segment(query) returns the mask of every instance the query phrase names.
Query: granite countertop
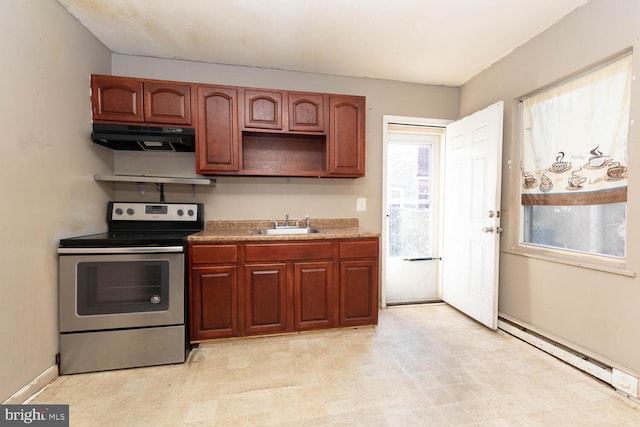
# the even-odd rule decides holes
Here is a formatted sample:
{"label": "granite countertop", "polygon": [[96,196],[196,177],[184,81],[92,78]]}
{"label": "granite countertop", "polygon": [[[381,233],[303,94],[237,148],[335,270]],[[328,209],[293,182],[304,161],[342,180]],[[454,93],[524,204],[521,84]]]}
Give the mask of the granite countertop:
{"label": "granite countertop", "polygon": [[[253,234],[256,229],[273,228],[273,221],[263,220],[221,220],[207,221],[205,231],[190,235],[187,239],[189,243],[209,243],[251,241],[315,240],[361,238],[368,238],[379,237],[380,233],[369,231],[361,228],[357,218],[341,218],[339,219],[310,219],[310,226],[319,230],[319,233],[274,235]],[[289,222],[295,223],[295,219]],[[284,223],[280,219],[279,224]],[[300,221],[304,224],[304,220]]]}

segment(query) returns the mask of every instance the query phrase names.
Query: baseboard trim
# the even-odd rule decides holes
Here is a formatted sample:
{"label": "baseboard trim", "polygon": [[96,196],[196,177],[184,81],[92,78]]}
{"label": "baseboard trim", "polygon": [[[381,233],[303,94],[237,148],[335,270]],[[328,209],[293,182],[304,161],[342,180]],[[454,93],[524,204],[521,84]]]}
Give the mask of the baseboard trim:
{"label": "baseboard trim", "polygon": [[524,324],[511,319],[507,319],[503,317],[499,317],[498,324],[498,328],[575,367],[593,376],[610,385],[619,392],[635,399],[639,399],[638,384],[638,377],[612,366],[595,359],[582,352],[563,343],[554,340],[537,331],[530,329]]}
{"label": "baseboard trim", "polygon": [[33,380],[2,403],[5,404],[19,404],[28,403],[29,399],[44,388],[47,385],[59,377],[58,366],[54,364],[39,375]]}

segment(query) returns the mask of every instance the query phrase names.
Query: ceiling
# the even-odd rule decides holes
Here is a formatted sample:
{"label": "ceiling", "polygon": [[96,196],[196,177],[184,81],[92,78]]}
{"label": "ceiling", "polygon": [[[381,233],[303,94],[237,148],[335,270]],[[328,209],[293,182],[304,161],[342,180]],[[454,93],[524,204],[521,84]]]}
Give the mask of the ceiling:
{"label": "ceiling", "polygon": [[515,49],[548,28],[589,0],[268,0],[57,0],[114,53],[345,76],[373,78],[458,87]]}

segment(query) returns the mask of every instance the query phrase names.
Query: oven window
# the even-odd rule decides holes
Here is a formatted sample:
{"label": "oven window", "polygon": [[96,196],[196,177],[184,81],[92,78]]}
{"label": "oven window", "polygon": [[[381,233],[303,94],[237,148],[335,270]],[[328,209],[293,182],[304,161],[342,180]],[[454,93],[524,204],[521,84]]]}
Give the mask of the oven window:
{"label": "oven window", "polygon": [[165,260],[156,261],[98,262],[80,262],[77,267],[77,309],[78,315],[92,315],[122,313],[129,313],[167,310],[169,306],[169,262]]}

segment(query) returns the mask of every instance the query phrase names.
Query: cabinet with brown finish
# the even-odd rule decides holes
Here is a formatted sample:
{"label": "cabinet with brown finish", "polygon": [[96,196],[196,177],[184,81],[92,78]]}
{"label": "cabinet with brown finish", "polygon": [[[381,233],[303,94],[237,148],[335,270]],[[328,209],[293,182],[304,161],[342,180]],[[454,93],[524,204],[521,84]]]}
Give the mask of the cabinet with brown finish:
{"label": "cabinet with brown finish", "polygon": [[245,107],[244,114],[244,128],[252,129],[260,129],[283,130],[283,101],[284,93],[279,91],[256,90],[244,89],[244,103]]}
{"label": "cabinet with brown finish", "polygon": [[192,125],[192,103],[191,84],[186,84],[148,81],[143,83],[143,87],[144,99],[143,103],[144,109],[144,122],[149,123],[184,125],[188,126]]}
{"label": "cabinet with brown finish", "polygon": [[244,117],[240,155],[242,159],[240,174],[274,176],[307,176],[352,178],[365,176],[365,98],[360,96],[336,95],[287,91],[267,91],[251,89],[244,89]]}
{"label": "cabinet with brown finish", "polygon": [[287,328],[287,296],[286,263],[266,263],[245,265],[244,313],[245,327],[246,334],[259,334],[279,332],[285,332]]}
{"label": "cabinet with brown finish", "polygon": [[[333,305],[332,297],[333,255],[333,242],[329,241],[316,242],[252,243],[245,244],[245,291],[246,329],[247,333],[260,332],[280,332],[333,326],[331,305]],[[272,322],[279,316],[287,321],[283,324],[279,324],[280,330],[274,325],[257,328],[253,312],[268,313]],[[264,288],[262,301],[257,297],[259,280]],[[276,299],[276,292],[279,297],[285,299]]]}
{"label": "cabinet with brown finish", "polygon": [[318,93],[310,93],[286,91],[244,89],[244,122],[243,126],[245,130],[253,130],[258,129],[274,131],[282,131],[296,133],[317,132],[321,133],[325,132],[325,95]]}
{"label": "cabinet with brown finish", "polygon": [[239,169],[239,155],[238,98],[238,88],[206,85],[198,85],[196,89],[197,93],[197,102],[198,118],[196,130],[196,171],[201,174],[209,174],[218,172],[231,173],[237,173]]}
{"label": "cabinet with brown finish", "polygon": [[238,336],[238,292],[237,245],[192,245],[189,252],[190,270],[189,292],[190,296],[190,338],[192,342],[214,338]]}
{"label": "cabinet with brown finish", "polygon": [[91,78],[93,118],[95,122],[103,122],[142,123],[156,125],[191,125],[193,120],[192,115],[192,100],[191,91],[192,85],[188,83],[173,82],[104,75],[92,75]]}
{"label": "cabinet with brown finish", "polygon": [[323,94],[301,93],[297,93],[289,92],[287,97],[288,107],[288,130],[295,132],[325,132],[325,97]]}
{"label": "cabinet with brown finish", "polygon": [[330,160],[329,171],[330,175],[342,175],[350,177],[365,176],[365,97],[332,95],[330,99],[329,120],[329,146]]}
{"label": "cabinet with brown finish", "polygon": [[348,326],[373,325],[377,323],[378,283],[378,238],[367,239],[263,242],[254,241],[212,244],[189,244],[191,341],[195,342],[215,338],[234,336],[257,335]]}
{"label": "cabinet with brown finish", "polygon": [[378,239],[364,240],[345,241],[339,243],[340,259],[340,326],[354,326],[372,324],[377,324],[378,312]]}
{"label": "cabinet with brown finish", "polygon": [[152,126],[192,126],[196,128],[196,172],[205,175],[224,175],[355,178],[365,175],[365,97],[357,96],[211,85],[104,75],[91,75],[93,121],[97,123],[125,123],[148,124]]}
{"label": "cabinet with brown finish", "polygon": [[296,330],[306,330],[332,327],[335,323],[333,317],[334,309],[334,286],[333,277],[334,263],[330,261],[322,262],[297,262],[293,263],[294,303],[294,326]]}

